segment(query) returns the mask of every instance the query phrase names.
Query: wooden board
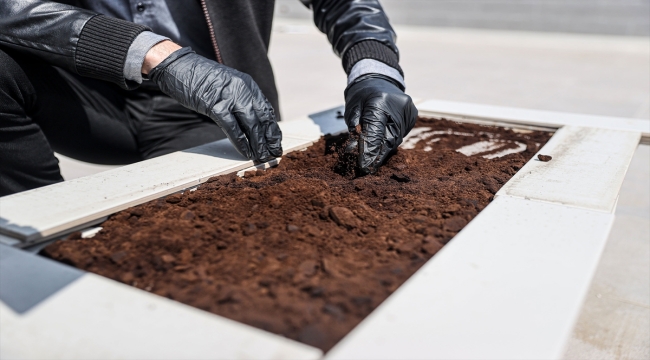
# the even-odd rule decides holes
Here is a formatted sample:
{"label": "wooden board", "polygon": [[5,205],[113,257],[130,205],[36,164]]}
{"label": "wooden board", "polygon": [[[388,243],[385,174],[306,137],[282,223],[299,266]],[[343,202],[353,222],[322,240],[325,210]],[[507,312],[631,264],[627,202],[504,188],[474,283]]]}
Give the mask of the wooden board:
{"label": "wooden board", "polygon": [[[228,140],[224,139],[216,142],[129,165],[97,174],[7,196],[0,198],[0,233],[21,240],[22,246],[46,240],[76,228],[87,226],[106,216],[116,212],[199,184],[216,175],[227,173],[251,167],[253,163],[244,159],[237,153]],[[284,153],[308,147],[320,136],[309,119],[283,123],[283,128],[288,129],[283,139]],[[312,132],[304,131],[311,128]],[[292,132],[292,128],[298,129]]]}

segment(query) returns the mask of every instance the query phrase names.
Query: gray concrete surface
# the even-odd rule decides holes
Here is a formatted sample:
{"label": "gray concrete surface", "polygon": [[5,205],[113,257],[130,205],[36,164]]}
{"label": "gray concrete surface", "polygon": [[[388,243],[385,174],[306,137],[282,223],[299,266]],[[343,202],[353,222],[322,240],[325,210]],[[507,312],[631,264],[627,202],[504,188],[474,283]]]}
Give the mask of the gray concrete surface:
{"label": "gray concrete surface", "polygon": [[[476,28],[556,32],[565,32],[646,36],[650,35],[650,0],[380,0],[393,24],[447,27]],[[277,16],[288,18],[308,19],[312,14],[296,0],[277,0]]]}
{"label": "gray concrete surface", "polygon": [[650,359],[650,146],[640,145],[636,152],[622,186],[616,211],[616,219],[580,316],[566,350],[565,359]]}
{"label": "gray concrete surface", "polygon": [[[544,33],[509,31],[396,26],[401,57],[401,65],[405,71],[407,91],[417,97],[481,103],[497,105],[625,117],[650,118],[650,38]],[[342,90],[345,86],[346,78],[325,37],[309,21],[278,19],[271,42],[270,53],[280,91],[282,112],[287,119],[313,111],[313,104],[322,104],[321,107],[334,106],[343,102]]]}

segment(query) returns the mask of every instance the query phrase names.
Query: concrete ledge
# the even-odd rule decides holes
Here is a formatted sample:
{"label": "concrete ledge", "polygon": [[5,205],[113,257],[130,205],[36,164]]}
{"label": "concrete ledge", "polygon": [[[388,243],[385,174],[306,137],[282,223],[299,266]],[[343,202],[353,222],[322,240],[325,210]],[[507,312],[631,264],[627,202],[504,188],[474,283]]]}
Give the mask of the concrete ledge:
{"label": "concrete ledge", "polygon": [[535,158],[530,161],[519,171],[497,192],[496,196],[510,196],[559,203],[576,207],[613,213],[619,192],[628,167],[639,142],[639,133],[633,132],[572,126],[564,126],[556,132],[549,142],[538,153],[554,157],[550,162],[539,161]]}
{"label": "concrete ledge", "polygon": [[[606,118],[515,109],[430,101],[420,105],[421,115],[439,115],[475,122],[521,126],[562,127],[544,149],[556,158],[545,165],[529,162],[505,187],[495,200],[444,248],[333,349],[326,357],[333,359],[376,358],[490,358],[499,359],[558,358],[574,324],[613,220],[612,212],[623,177],[646,122],[628,121],[620,124]],[[129,358],[148,357],[173,358],[239,357],[316,358],[321,353],[276,336],[200,311],[89,273],[20,317],[0,303],[0,325],[5,331],[0,332],[3,357],[39,357],[41,342],[52,356],[65,358],[104,357]],[[20,241],[38,241],[51,234],[152,199],[199,184],[214,175],[235,172],[253,164],[240,158],[226,140],[84,178],[1,198],[3,210],[0,232],[21,235]],[[336,119],[336,108],[301,120],[283,123],[285,152],[309,146],[324,131],[345,131],[344,122]],[[160,329],[179,328],[166,336]],[[223,335],[224,343],[214,340],[214,334]],[[96,338],[110,339],[110,347]],[[155,333],[151,339],[143,339],[141,335]],[[128,335],[123,344],[119,333]],[[195,328],[202,334],[192,338]],[[588,119],[594,119],[594,126],[588,126]],[[209,340],[223,347],[211,347]]]}
{"label": "concrete ledge", "polygon": [[19,315],[0,301],[0,357],[8,359],[248,359],[319,359],[323,355],[320,350],[277,335],[242,324],[93,274],[86,274],[25,314]]}
{"label": "concrete ledge", "polygon": [[326,355],[326,359],[554,359],[560,357],[578,314],[614,219],[614,214],[508,197],[498,197],[448,244]]}
{"label": "concrete ledge", "polygon": [[516,108],[467,103],[437,100],[430,100],[417,105],[421,116],[445,117],[449,119],[503,126],[522,126],[528,128],[532,126],[547,128],[558,128],[564,126],[576,126],[635,132],[641,133],[642,143],[650,143],[650,121],[637,119],[599,116]]}

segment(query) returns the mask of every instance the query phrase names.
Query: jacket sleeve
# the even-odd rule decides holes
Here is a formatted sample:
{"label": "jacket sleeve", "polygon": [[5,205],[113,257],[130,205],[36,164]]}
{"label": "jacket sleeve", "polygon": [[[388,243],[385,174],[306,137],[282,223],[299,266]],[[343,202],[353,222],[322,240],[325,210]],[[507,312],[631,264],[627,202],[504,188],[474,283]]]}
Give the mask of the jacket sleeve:
{"label": "jacket sleeve", "polygon": [[364,59],[373,59],[384,63],[398,70],[402,76],[402,71],[399,65],[399,53],[396,44],[396,35],[389,23],[388,19],[378,0],[300,0],[306,6],[312,8],[314,21],[319,30],[326,34],[336,54],[342,58],[344,69],[348,75],[355,63]]}
{"label": "jacket sleeve", "polygon": [[0,48],[4,47],[33,55],[53,65],[61,67],[79,75],[112,82],[126,89],[136,87],[136,83],[125,80],[123,71],[129,47],[138,34],[149,29],[147,27],[122,20],[109,17],[75,7],[50,1],[32,0],[0,0]]}

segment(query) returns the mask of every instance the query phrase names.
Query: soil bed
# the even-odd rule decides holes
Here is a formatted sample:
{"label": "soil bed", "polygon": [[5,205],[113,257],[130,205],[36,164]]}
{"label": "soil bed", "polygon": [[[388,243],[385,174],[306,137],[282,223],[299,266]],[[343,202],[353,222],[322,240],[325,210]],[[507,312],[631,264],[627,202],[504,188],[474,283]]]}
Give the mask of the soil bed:
{"label": "soil bed", "polygon": [[344,137],[322,139],[305,151],[287,154],[277,168],[249,174],[243,179],[231,174],[212,178],[195,191],[168,196],[115,214],[103,224],[103,230],[93,238],[83,240],[77,233],[44,249],[43,254],[57,260],[190,305],[327,350],[333,346],[439,250],[492,200],[499,188],[526,163],[551,136],[548,132],[521,133],[510,130],[441,120],[419,119],[411,137],[377,174],[359,178],[337,161]]}

